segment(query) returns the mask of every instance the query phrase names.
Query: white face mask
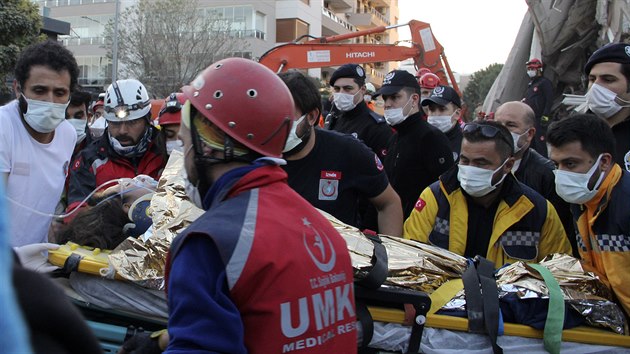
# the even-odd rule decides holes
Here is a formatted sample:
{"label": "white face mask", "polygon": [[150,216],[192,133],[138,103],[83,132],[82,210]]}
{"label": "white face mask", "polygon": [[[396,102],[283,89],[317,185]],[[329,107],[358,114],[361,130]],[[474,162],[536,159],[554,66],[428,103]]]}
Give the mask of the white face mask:
{"label": "white face mask", "polygon": [[514,152],[515,154],[519,152],[524,148],[526,144],[525,143],[520,146],[519,145],[519,141],[521,138],[522,137],[527,135],[528,131],[523,132],[525,133],[519,135],[519,134],[512,132],[510,132],[514,141]]}
{"label": "white face mask", "polygon": [[555,175],[556,191],[558,195],[568,203],[577,204],[583,204],[589,201],[597,194],[599,186],[603,180],[604,172],[600,173],[600,177],[591,191],[588,187],[588,183],[598,168],[602,155],[601,153],[597,160],[587,173],[579,173],[560,170],[554,170]]}
{"label": "white face mask", "polygon": [[502,183],[506,175],[504,174],[500,180],[496,184],[492,185],[492,179],[495,173],[502,169],[507,161],[507,158],[500,167],[494,170],[489,170],[473,166],[465,165],[458,165],[458,173],[457,177],[463,190],[472,197],[481,197],[486,195],[496,189],[496,186]]}
{"label": "white face mask", "polygon": [[334,97],[333,101],[335,105],[340,111],[345,112],[352,110],[356,107],[357,103],[354,103],[354,99],[357,94],[362,91],[359,91],[353,95],[344,93],[334,93],[333,97]]}
{"label": "white face mask", "polygon": [[283,150],[283,154],[291,150],[302,142],[302,138],[298,137],[296,132],[299,125],[305,119],[306,115],[307,114],[304,114],[297,120],[293,122],[290,133],[289,134]]}
{"label": "white face mask", "polygon": [[175,150],[179,151],[183,153],[183,143],[181,140],[178,139],[176,140],[167,141],[166,144],[166,150],[168,155],[169,155]]}
{"label": "white face mask", "polygon": [[69,101],[64,104],[55,103],[44,101],[29,99],[22,95],[27,104],[27,111],[23,115],[28,125],[36,131],[40,133],[49,133],[55,130],[65,119],[65,114]]}
{"label": "white face mask", "polygon": [[531,78],[532,78],[536,77],[537,73],[537,70],[527,70],[527,75]]}
{"label": "white face mask", "polygon": [[372,100],[372,96],[370,95],[364,95],[364,101],[369,102]]}
{"label": "white face mask", "polygon": [[[607,88],[596,83],[594,83],[586,95],[588,108],[600,118],[607,119],[619,112],[622,108],[630,106],[630,105],[621,105],[616,102],[617,94]],[[630,102],[627,102],[619,98],[619,100],[630,104]]]}
{"label": "white face mask", "polygon": [[188,177],[186,175],[185,180],[185,192],[190,201],[191,202],[196,206],[201,209],[203,209],[203,204],[201,196],[197,186],[193,184],[189,181]]}
{"label": "white face mask", "polygon": [[413,97],[410,97],[406,104],[403,107],[399,108],[391,108],[384,111],[384,117],[387,122],[390,126],[394,126],[403,122],[409,115],[410,114],[404,115],[403,111],[405,107],[411,102],[412,98]]}
{"label": "white face mask", "polygon": [[428,115],[427,122],[435,127],[441,131],[445,133],[451,129],[454,125],[452,121],[453,114],[449,116],[447,115],[443,115],[429,116]]}
{"label": "white face mask", "polygon": [[93,138],[97,138],[103,135],[104,131],[107,126],[107,124],[106,119],[102,116],[101,116],[92,123],[89,127],[90,132]]}
{"label": "white face mask", "polygon": [[86,124],[87,126],[86,120],[74,118],[69,118],[71,119],[67,119],[67,120],[75,129],[77,136],[77,144],[78,144],[83,141],[86,135]]}

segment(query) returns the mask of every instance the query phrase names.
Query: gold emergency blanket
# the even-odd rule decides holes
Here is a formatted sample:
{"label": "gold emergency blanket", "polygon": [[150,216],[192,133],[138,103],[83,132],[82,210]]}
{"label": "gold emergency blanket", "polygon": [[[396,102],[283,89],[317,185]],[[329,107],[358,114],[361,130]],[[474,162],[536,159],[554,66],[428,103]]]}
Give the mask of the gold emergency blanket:
{"label": "gold emergency blanket", "polygon": [[[539,263],[548,269],[557,281],[560,286],[566,304],[582,315],[590,326],[607,328],[619,334],[628,334],[627,324],[622,311],[618,305],[611,301],[611,295],[608,289],[594,273],[585,272],[579,260],[569,255],[563,254],[554,254],[548,256]],[[519,261],[497,270],[496,278],[500,298],[512,293],[522,300],[542,298],[548,298],[548,290],[543,279],[537,271],[524,262]],[[465,303],[464,292],[461,291],[443,308],[465,310]]]}
{"label": "gold emergency blanket", "polygon": [[[395,237],[379,235],[388,255],[388,267],[389,273],[385,284],[420,290],[430,294],[442,284],[452,278],[460,278],[466,267],[466,259],[456,254],[444,249],[430,245]],[[333,225],[345,240],[351,256],[355,279],[363,279],[371,267],[371,260],[374,249],[373,243],[356,228],[345,224],[325,212],[321,211]]]}
{"label": "gold emergency blanket", "polygon": [[174,150],[171,154],[166,166],[160,178],[156,192],[152,198],[149,211],[153,220],[152,231],[152,236],[145,241],[141,238],[128,238],[112,251],[109,257],[110,266],[122,277],[150,289],[164,289],[164,276],[165,260],[173,238],[183,230],[204,212],[195,206],[186,195],[185,188],[186,174],[185,174],[183,153]]}

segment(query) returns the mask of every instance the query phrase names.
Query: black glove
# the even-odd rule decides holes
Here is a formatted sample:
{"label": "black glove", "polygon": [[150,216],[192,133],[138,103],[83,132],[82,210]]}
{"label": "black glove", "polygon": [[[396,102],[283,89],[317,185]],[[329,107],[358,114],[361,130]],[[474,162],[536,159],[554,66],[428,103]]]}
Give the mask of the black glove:
{"label": "black glove", "polygon": [[159,341],[158,343],[159,336],[153,338],[151,332],[141,332],[134,335],[125,341],[120,349],[119,348],[118,354],[158,354],[163,353],[159,346]]}

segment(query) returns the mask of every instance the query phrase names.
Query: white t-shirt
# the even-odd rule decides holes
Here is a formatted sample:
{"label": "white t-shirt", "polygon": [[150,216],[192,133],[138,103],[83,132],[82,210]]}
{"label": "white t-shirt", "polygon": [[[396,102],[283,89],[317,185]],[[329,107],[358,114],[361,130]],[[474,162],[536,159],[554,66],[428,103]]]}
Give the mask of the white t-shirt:
{"label": "white t-shirt", "polygon": [[15,100],[0,108],[0,173],[8,174],[8,182],[6,188],[7,204],[9,212],[8,217],[10,236],[10,243],[12,247],[47,241],[48,232],[52,217],[41,215],[17,204],[21,204],[45,214],[53,213],[63,191],[70,161],[77,138],[76,132],[70,123],[64,121],[56,128],[53,140],[47,144],[42,144],[38,142],[29,134],[24,125],[19,114],[18,101]]}

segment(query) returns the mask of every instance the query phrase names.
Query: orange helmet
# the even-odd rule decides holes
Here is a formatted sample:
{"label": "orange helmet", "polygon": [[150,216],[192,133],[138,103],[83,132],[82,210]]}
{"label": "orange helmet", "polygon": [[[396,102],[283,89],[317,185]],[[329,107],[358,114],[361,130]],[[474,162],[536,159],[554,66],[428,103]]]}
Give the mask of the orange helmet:
{"label": "orange helmet", "polygon": [[420,79],[424,74],[431,73],[431,70],[425,67],[421,67],[417,72],[415,76],[416,78]]}
{"label": "orange helmet", "polygon": [[435,74],[431,73],[427,73],[427,74],[422,75],[418,81],[421,88],[429,89],[433,89],[439,86],[440,85],[440,81],[439,77]]}
{"label": "orange helmet", "polygon": [[532,58],[532,59],[525,63],[527,68],[531,68],[538,69],[543,67],[543,64],[541,60],[537,58]]}
{"label": "orange helmet", "polygon": [[[294,104],[291,93],[283,82],[273,71],[254,61],[241,58],[227,58],[211,65],[199,74],[189,85],[181,88],[185,97],[200,115],[226,134],[226,140],[223,145],[227,161],[230,149],[228,138],[232,138],[249,149],[265,156],[280,158],[294,118]],[[194,116],[191,111],[189,117],[184,113],[182,118],[189,123]],[[195,124],[190,124],[191,130],[195,135]],[[202,150],[196,150],[197,155]],[[197,139],[193,136],[193,142]]]}
{"label": "orange helmet", "polygon": [[181,124],[181,109],[186,100],[183,93],[171,93],[168,98],[164,100],[161,106],[156,123],[160,125]]}

